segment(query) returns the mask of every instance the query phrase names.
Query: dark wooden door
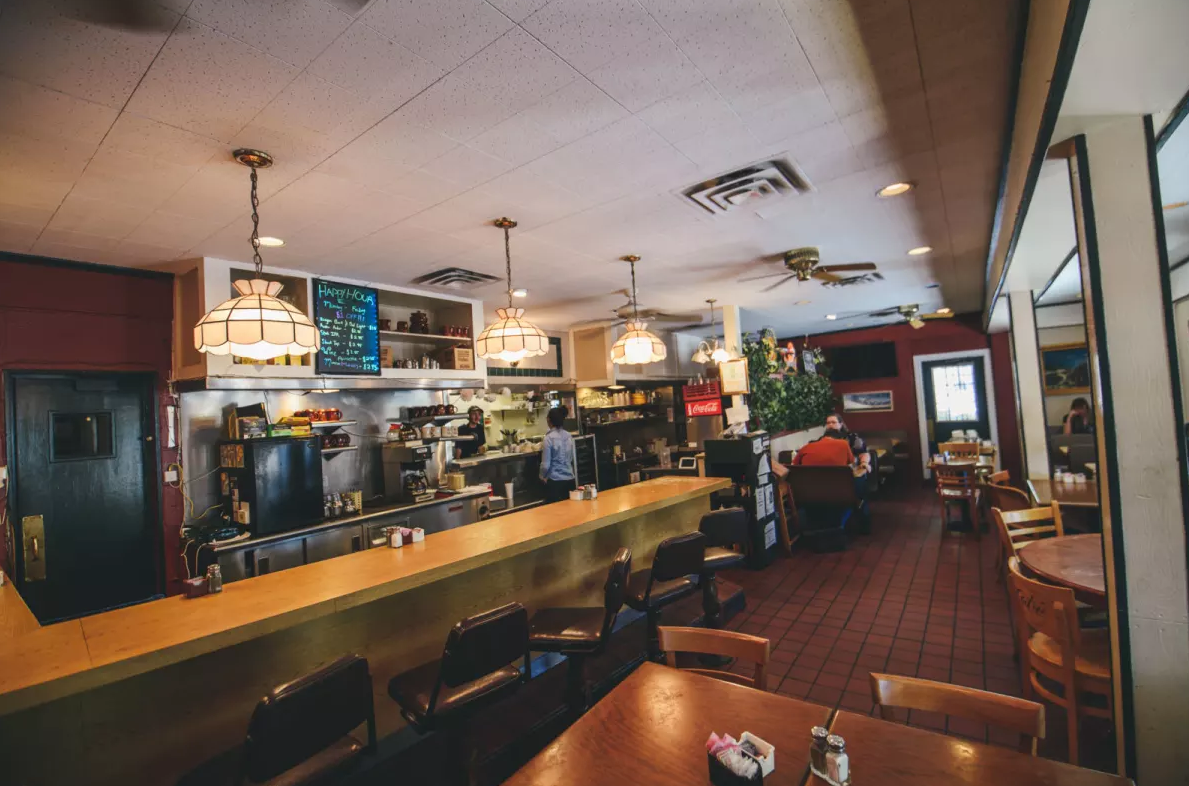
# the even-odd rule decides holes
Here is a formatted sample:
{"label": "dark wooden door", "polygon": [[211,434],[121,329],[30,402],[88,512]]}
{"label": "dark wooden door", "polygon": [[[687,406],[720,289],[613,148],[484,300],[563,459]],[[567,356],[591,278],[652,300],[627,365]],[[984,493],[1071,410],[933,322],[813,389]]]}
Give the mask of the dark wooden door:
{"label": "dark wooden door", "polygon": [[924,362],[922,368],[929,455],[936,453],[938,443],[950,441],[953,430],[975,429],[983,440],[991,437],[983,359],[977,356],[949,360]]}
{"label": "dark wooden door", "polygon": [[12,373],[8,382],[13,511],[19,592],[42,623],[79,616],[148,599],[159,592],[154,530],[158,519],[154,493],[157,471],[152,378],[141,374],[77,375]]}

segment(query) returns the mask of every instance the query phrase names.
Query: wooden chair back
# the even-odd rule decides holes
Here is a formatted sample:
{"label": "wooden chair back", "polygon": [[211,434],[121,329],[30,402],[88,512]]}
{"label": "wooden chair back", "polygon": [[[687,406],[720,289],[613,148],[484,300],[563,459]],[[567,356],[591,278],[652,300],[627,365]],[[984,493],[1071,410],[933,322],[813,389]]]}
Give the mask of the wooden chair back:
{"label": "wooden chair back", "polygon": [[[1032,507],[1032,502],[1027,493],[1007,485],[994,482],[993,475],[988,478],[988,484],[984,486],[984,491],[991,507],[1007,512],[1028,509]],[[1008,474],[1004,472],[995,474]]]}
{"label": "wooden chair back", "polygon": [[854,474],[850,466],[811,466],[795,465],[790,467],[786,479],[796,506],[817,505],[831,505],[839,507],[854,507],[859,501],[855,487]]}
{"label": "wooden chair back", "polygon": [[1027,627],[1026,633],[1033,631],[1045,634],[1061,645],[1064,664],[1068,667],[1072,681],[1074,656],[1081,643],[1075,596],[1072,589],[1044,583],[1023,575],[1019,568],[1019,560],[1009,561],[1009,586],[1011,599],[1020,618]]}
{"label": "wooden chair back", "polygon": [[1061,537],[1065,536],[1061,511],[1058,503],[1054,502],[1048,506],[1009,511],[1000,510],[1005,525],[1011,533],[1014,541],[1026,536],[1046,536],[1051,534]]}
{"label": "wooden chair back", "polygon": [[938,465],[934,467],[934,473],[938,494],[946,493],[949,498],[974,497],[976,474],[974,464],[968,465]]}
{"label": "wooden chair back", "polygon": [[944,442],[939,444],[939,452],[953,456],[957,456],[978,458],[981,450],[980,443],[976,442]]}
{"label": "wooden chair back", "polygon": [[894,708],[925,711],[957,716],[1020,732],[1020,750],[1036,755],[1037,740],[1045,737],[1044,705],[1019,698],[966,687],[917,678],[871,672],[869,676],[873,700],[880,708],[881,716],[886,720],[895,720]]}
{"label": "wooden chair back", "polygon": [[1010,472],[1007,470],[1001,470],[989,474],[986,479],[988,483],[1002,485],[1010,485]]}
{"label": "wooden chair back", "polygon": [[676,653],[681,652],[717,655],[744,660],[755,664],[753,679],[728,672],[701,668],[691,668],[685,670],[766,691],[766,672],[770,654],[770,644],[768,639],[726,630],[686,627],[658,626],[660,647],[665,653],[667,665],[677,668]]}

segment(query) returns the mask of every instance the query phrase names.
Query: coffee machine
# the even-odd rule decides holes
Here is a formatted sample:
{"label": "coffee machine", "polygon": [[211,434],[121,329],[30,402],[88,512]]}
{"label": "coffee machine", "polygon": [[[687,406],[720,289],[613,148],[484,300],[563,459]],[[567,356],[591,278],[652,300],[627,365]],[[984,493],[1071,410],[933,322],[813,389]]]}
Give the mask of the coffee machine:
{"label": "coffee machine", "polygon": [[388,499],[405,503],[422,502],[434,499],[435,494],[429,483],[426,472],[427,464],[434,459],[434,450],[432,445],[407,446],[402,444],[385,444],[382,451],[384,475],[385,495]]}

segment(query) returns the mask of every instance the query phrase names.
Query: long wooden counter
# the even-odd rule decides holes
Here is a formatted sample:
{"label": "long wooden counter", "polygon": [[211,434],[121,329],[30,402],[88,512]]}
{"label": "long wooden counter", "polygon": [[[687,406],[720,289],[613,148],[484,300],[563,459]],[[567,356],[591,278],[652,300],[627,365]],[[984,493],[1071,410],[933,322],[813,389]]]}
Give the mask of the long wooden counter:
{"label": "long wooden counter", "polygon": [[[292,678],[335,656],[356,650],[370,659],[382,732],[400,724],[383,685],[392,674],[437,657],[450,626],[462,616],[515,599],[529,607],[581,603],[595,605],[611,555],[622,544],[634,548],[636,566],[647,566],[660,539],[695,528],[712,492],[728,486],[724,479],[668,477],[605,492],[593,501],[564,501],[428,536],[424,542],[400,549],[375,549],[226,585],[223,593],[196,599],[168,598],[35,629],[8,621],[24,608],[6,595],[0,605],[0,629],[15,633],[0,644],[0,736],[0,757],[10,761],[57,723],[67,723],[80,749],[70,751],[79,764],[49,763],[55,778],[39,778],[42,767],[18,768],[30,784],[59,782],[53,779],[84,770],[92,756],[101,756],[107,768],[122,751],[137,758],[138,783],[173,782],[177,763],[167,757],[210,754],[241,739],[252,704],[272,685]],[[162,724],[186,738],[170,745],[142,738],[145,733],[161,734]],[[96,782],[118,782],[119,766]],[[111,748],[117,735],[137,741]],[[63,743],[61,731],[51,747]]]}

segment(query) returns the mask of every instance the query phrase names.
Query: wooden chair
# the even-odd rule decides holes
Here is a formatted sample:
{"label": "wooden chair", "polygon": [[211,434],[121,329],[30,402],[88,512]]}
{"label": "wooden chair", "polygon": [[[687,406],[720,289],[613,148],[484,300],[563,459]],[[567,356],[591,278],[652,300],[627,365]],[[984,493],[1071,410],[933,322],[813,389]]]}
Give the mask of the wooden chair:
{"label": "wooden chair", "polygon": [[979,442],[944,442],[939,444],[939,452],[953,456],[968,457],[976,459],[980,456],[981,447]]}
{"label": "wooden chair", "polygon": [[[982,478],[983,482],[980,489],[980,511],[990,528],[996,527],[989,509],[996,507],[1003,511],[1023,510],[1032,507],[1032,502],[1028,494],[1010,485],[1010,474],[1006,469],[998,472],[990,473]],[[1004,552],[996,551],[996,574],[998,579],[1002,580]]]}
{"label": "wooden chair", "polygon": [[1043,705],[1019,698],[976,689],[918,678],[876,673],[870,673],[872,697],[885,720],[895,720],[894,709],[899,708],[942,713],[1010,729],[1020,733],[1020,750],[1037,755],[1037,741],[1045,737],[1045,718]]}
{"label": "wooden chair", "polygon": [[[1030,541],[1051,536],[1064,537],[1064,529],[1059,506],[1054,502],[1049,507],[1034,508],[1030,507],[1003,509],[992,500],[991,518],[1001,546],[996,563],[997,578],[1002,578],[1004,561],[1014,556],[1017,550]],[[1001,494],[997,501],[1005,501],[1010,505],[1019,505],[1019,499]],[[1003,492],[1002,488],[997,487],[988,491]]]}
{"label": "wooden chair", "polygon": [[981,531],[977,515],[977,493],[975,468],[973,464],[961,464],[957,465],[937,465],[933,467],[936,484],[936,492],[941,505],[943,527],[947,525],[948,505],[959,504],[964,506],[968,512],[972,530],[976,538],[981,537]]}
{"label": "wooden chair", "polygon": [[[782,550],[788,556],[792,557],[792,545],[799,536],[799,522],[797,518],[796,508],[787,479],[782,477],[776,479],[776,489],[775,496],[778,519],[778,536]],[[793,519],[794,528],[790,530],[789,521],[790,514]]]}
{"label": "wooden chair", "polygon": [[[1082,715],[1110,719],[1113,715],[1111,706],[1112,698],[1109,631],[1105,629],[1083,630],[1079,627],[1074,594],[1070,588],[1049,585],[1026,577],[1019,571],[1018,560],[1009,561],[1008,582],[1013,609],[1020,621],[1019,628],[1022,639],[1020,659],[1028,678],[1025,684],[1031,693],[1064,708],[1066,712],[1070,763],[1078,764],[1078,724]],[[1100,696],[1105,707],[1084,703],[1082,699],[1085,695]]]}
{"label": "wooden chair", "polygon": [[768,639],[731,631],[688,627],[674,627],[660,626],[659,631],[660,647],[665,653],[667,665],[677,668],[676,653],[681,652],[716,655],[745,660],[756,664],[753,679],[729,672],[702,668],[690,668],[686,670],[761,690],[766,690],[766,671],[770,653],[770,644]]}

